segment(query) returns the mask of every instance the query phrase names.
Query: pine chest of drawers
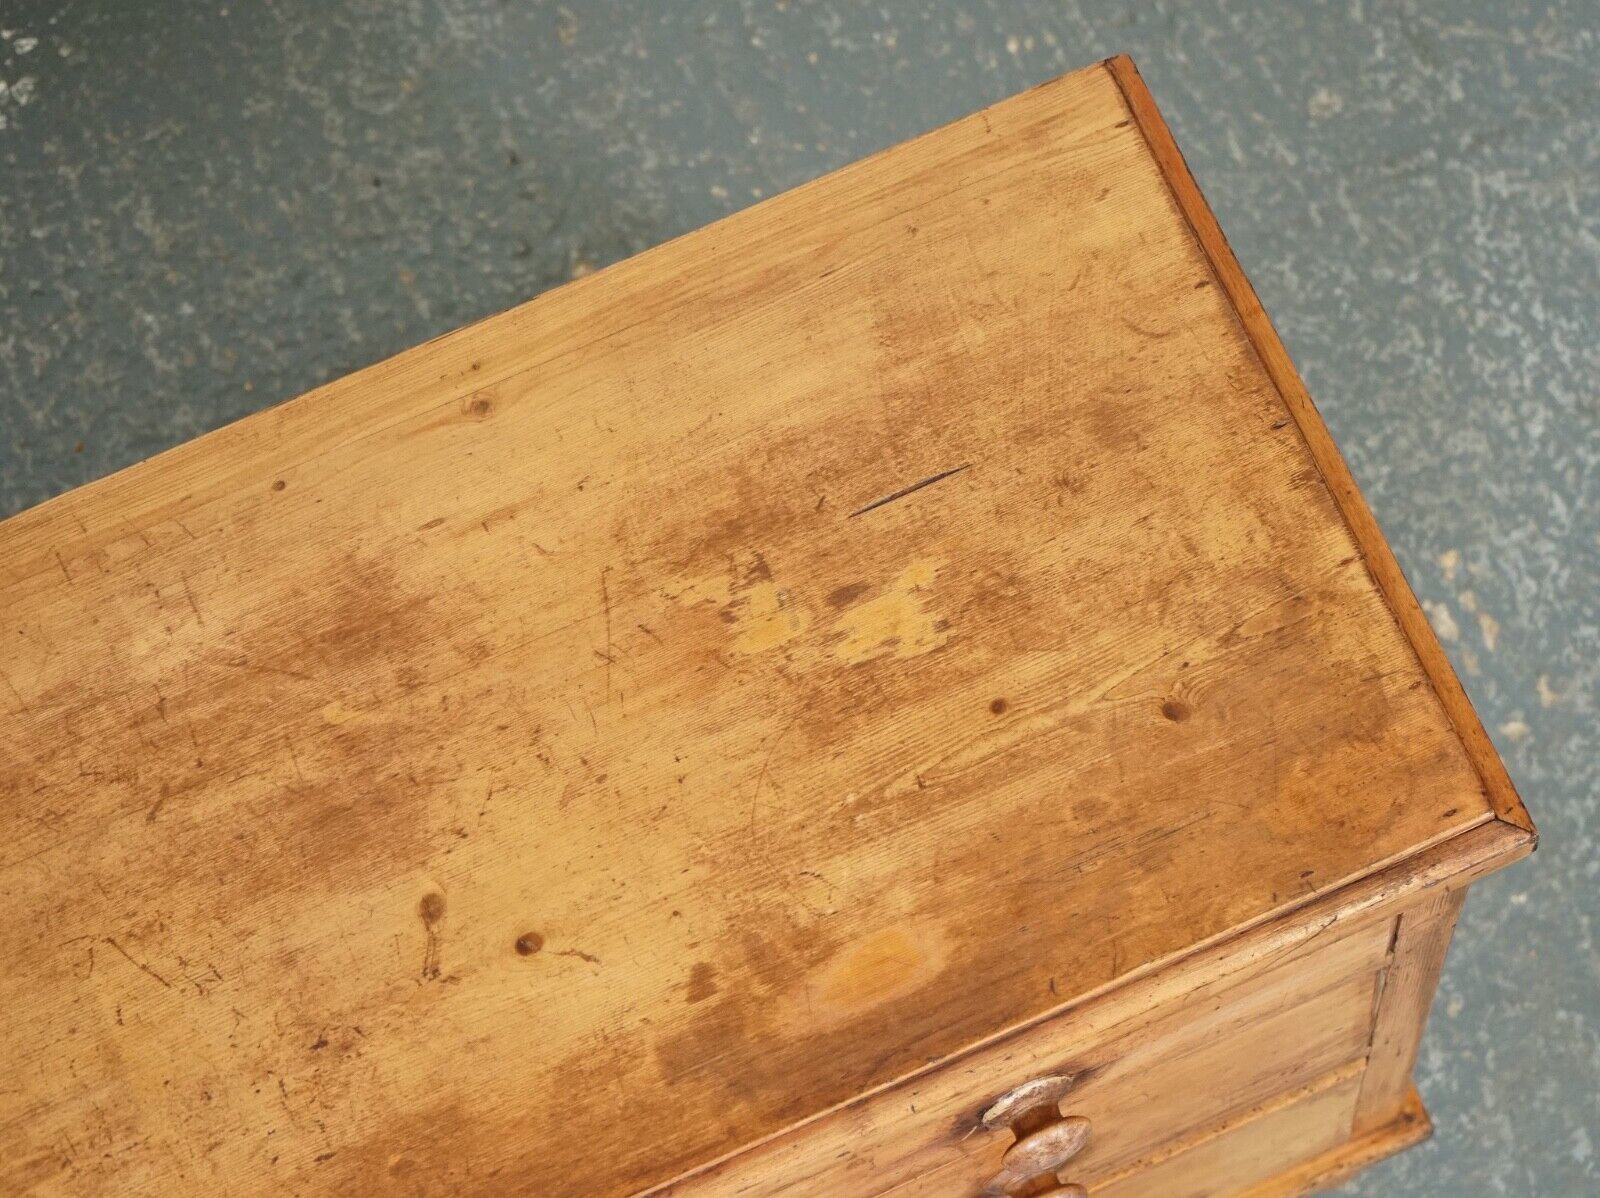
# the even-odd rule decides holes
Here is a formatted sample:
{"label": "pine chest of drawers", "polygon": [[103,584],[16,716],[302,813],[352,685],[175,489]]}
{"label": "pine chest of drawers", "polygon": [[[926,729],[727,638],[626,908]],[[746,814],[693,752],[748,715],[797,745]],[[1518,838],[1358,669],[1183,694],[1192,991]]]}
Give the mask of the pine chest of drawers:
{"label": "pine chest of drawers", "polygon": [[1466,884],[1532,849],[1532,824],[1131,63],[1119,59],[1073,74],[0,524],[5,1060],[0,1116],[0,1190],[49,1194],[400,1194],[912,1196],[1294,1194],[1308,1191],[1427,1134],[1409,1073]]}

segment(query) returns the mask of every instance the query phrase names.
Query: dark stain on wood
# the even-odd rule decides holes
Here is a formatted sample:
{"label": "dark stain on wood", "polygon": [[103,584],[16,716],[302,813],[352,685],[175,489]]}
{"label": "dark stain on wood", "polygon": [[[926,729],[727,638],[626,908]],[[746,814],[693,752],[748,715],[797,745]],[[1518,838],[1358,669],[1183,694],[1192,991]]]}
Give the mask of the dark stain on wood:
{"label": "dark stain on wood", "polygon": [[686,990],[686,1001],[691,1004],[703,1002],[718,992],[715,967],[706,962],[699,962],[692,968]]}
{"label": "dark stain on wood", "polygon": [[845,608],[869,593],[870,589],[869,585],[863,582],[857,582],[838,587],[828,594],[827,601],[830,606],[839,609]]}
{"label": "dark stain on wood", "polygon": [[520,955],[525,957],[537,954],[544,947],[545,937],[536,931],[528,931],[519,936],[514,943],[514,949]]}

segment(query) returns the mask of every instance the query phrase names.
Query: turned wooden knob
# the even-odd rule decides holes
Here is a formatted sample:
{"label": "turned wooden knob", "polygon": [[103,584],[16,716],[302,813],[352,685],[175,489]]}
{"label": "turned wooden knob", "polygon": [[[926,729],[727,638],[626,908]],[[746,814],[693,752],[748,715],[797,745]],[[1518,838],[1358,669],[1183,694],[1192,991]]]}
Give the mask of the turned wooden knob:
{"label": "turned wooden knob", "polygon": [[1025,1082],[996,1100],[980,1117],[986,1126],[1012,1125],[1023,1115],[1042,1105],[1049,1105],[1054,1108],[1075,1083],[1075,1077],[1071,1075],[1052,1075]]}
{"label": "turned wooden knob", "polygon": [[1054,1173],[1065,1165],[1085,1147],[1090,1135],[1090,1120],[1080,1116],[1069,1116],[1032,1132],[1021,1138],[1009,1148],[1002,1159],[1002,1171],[991,1184],[991,1188],[1003,1189],[1046,1173]]}

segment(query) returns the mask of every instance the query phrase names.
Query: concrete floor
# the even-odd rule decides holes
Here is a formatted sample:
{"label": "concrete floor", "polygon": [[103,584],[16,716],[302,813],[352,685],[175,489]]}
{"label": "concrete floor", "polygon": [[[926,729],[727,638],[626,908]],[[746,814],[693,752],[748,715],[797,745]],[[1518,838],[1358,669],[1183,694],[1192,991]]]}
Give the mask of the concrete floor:
{"label": "concrete floor", "polygon": [[1343,1192],[1371,1196],[1600,1194],[1600,1020],[1597,678],[1600,638],[1600,11],[1595,2],[1102,3],[607,3],[600,0],[236,0],[208,3],[0,2],[0,516],[12,512],[1050,77],[1121,49],[1136,56],[1544,831],[1540,854],[1475,891],[1446,974],[1419,1072],[1439,1129],[1431,1144],[1375,1169]]}

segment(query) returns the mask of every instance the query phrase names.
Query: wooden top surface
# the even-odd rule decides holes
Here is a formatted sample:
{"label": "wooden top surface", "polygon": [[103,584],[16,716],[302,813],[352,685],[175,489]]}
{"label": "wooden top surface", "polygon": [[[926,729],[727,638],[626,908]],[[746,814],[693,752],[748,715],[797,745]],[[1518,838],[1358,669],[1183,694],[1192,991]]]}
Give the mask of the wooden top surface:
{"label": "wooden top surface", "polygon": [[0,888],[7,1079],[0,1087],[0,1188],[139,1193],[441,1191],[612,1194],[639,1189],[1495,816],[1475,763],[1398,620],[1370,543],[1357,544],[1312,411],[1288,405],[1180,191],[1131,66],[1073,74],[0,524]]}

